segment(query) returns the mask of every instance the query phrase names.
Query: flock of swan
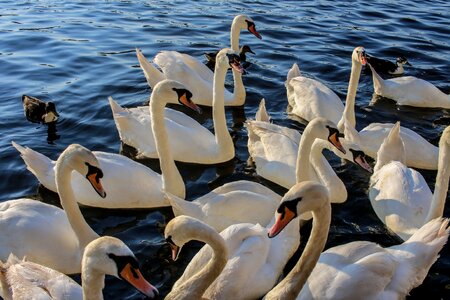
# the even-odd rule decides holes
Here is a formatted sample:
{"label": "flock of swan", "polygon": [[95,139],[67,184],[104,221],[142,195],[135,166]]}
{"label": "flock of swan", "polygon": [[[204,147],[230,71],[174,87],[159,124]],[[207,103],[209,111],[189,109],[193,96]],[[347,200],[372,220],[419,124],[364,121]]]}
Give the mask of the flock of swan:
{"label": "flock of swan", "polygon": [[[232,159],[236,152],[226,124],[225,106],[239,106],[245,103],[246,93],[242,78],[243,69],[238,51],[240,30],[247,30],[260,39],[254,21],[244,14],[234,17],[231,29],[231,49],[225,48],[217,53],[214,73],[196,58],[174,51],[161,51],[153,60],[158,69],[136,48],[137,59],[152,90],[149,107],[123,108],[110,96],[109,101],[121,140],[137,149],[139,157],[159,158],[161,174],[122,155],[89,150],[78,144],[69,145],[55,162],[32,149],[13,142],[29,169],[45,187],[59,194],[62,209],[35,200],[22,198],[0,203],[0,271],[1,295],[5,299],[101,299],[105,275],[112,275],[127,281],[150,298],[158,296],[158,290],[144,279],[139,269],[139,264],[131,250],[119,239],[99,236],[86,222],[77,204],[106,208],[152,208],[171,206],[176,217],[167,224],[164,235],[175,261],[184,244],[193,239],[207,243],[190,262],[183,274],[175,283],[166,299],[307,299],[402,299],[415,287],[421,284],[448,238],[450,230],[443,213],[450,177],[450,126],[443,131],[438,148],[415,132],[398,124],[373,123],[358,132],[356,128],[355,99],[362,67],[367,64],[372,70],[375,93],[393,99],[401,105],[450,108],[450,97],[428,82],[411,76],[383,80],[369,64],[364,47],[356,47],[351,55],[352,67],[345,105],[331,89],[316,80],[303,76],[295,63],[288,72],[286,83],[287,97],[292,113],[309,122],[302,134],[293,129],[272,124],[263,99],[254,120],[247,120],[248,150],[256,166],[256,174],[290,190],[283,197],[260,183],[243,180],[227,183],[192,201],[185,201],[185,185],[174,161],[214,165]],[[357,241],[324,250],[331,221],[331,204],[347,201],[347,189],[321,152],[328,148],[338,156],[372,172],[368,196],[376,214],[385,225],[403,240],[402,244],[386,248],[371,242]],[[284,266],[299,246],[301,220],[312,219],[312,231],[301,257],[287,276],[279,282]],[[212,106],[214,133],[180,111],[165,107],[168,103],[181,104],[201,114],[198,105]],[[409,167],[438,170],[433,194],[420,172]],[[233,92],[225,90],[225,77],[231,67],[235,86]],[[82,272],[82,287],[65,275]],[[376,160],[373,170],[366,160],[366,154]]]}

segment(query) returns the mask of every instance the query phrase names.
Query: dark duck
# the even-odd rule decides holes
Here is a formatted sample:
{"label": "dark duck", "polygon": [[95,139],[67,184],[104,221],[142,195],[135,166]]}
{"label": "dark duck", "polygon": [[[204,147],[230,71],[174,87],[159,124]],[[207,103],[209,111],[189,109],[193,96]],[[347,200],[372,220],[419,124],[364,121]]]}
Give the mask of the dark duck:
{"label": "dark duck", "polygon": [[56,110],[55,104],[52,102],[45,102],[34,97],[26,95],[22,95],[22,101],[25,115],[28,120],[35,123],[42,123],[46,124],[56,122],[58,119],[59,115]]}
{"label": "dark duck", "polygon": [[[394,75],[402,75],[404,72],[404,65],[408,65],[411,66],[411,65],[405,57],[401,56],[396,59],[396,63],[394,63],[388,60],[382,59],[367,55],[367,60],[374,69],[379,73],[389,74]],[[366,69],[370,74],[370,69],[366,67]]]}
{"label": "dark duck", "polygon": [[[244,68],[247,67],[248,65],[246,66],[246,53],[250,53],[255,54],[248,45],[243,45],[240,49],[239,54],[241,64],[242,63],[244,63]],[[204,53],[205,56],[207,60],[207,63],[205,63],[209,66],[213,66],[211,67],[214,68],[216,57],[219,51],[215,51],[217,52],[210,52]]]}

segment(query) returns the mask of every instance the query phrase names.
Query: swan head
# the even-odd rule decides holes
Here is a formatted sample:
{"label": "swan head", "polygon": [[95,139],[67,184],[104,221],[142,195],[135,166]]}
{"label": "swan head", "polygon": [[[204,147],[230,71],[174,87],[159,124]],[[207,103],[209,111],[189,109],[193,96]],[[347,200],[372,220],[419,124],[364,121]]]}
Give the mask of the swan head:
{"label": "swan head", "polygon": [[254,35],[259,39],[262,39],[262,36],[257,32],[255,24],[253,20],[249,17],[245,15],[239,15],[235,17],[233,21],[233,25],[238,27],[241,30],[247,29],[248,31]]}
{"label": "swan head", "polygon": [[223,48],[225,49],[220,50],[216,57],[216,67],[215,65],[216,70],[220,68],[224,68],[226,69],[231,68],[235,70],[240,73],[244,73],[244,68],[242,67],[240,58],[239,54],[231,49],[227,48]]}
{"label": "swan head", "polygon": [[164,234],[166,242],[168,243],[171,248],[172,252],[172,258],[175,262],[177,260],[180,252],[184,244],[191,240],[198,240],[203,241],[202,235],[210,234],[218,234],[213,228],[197,219],[185,215],[181,215],[171,220],[166,226]]}
{"label": "swan head", "polygon": [[98,161],[94,154],[86,148],[78,144],[70,144],[64,151],[60,156],[57,163],[66,163],[74,170],[75,170],[85,177],[91,184],[94,189],[99,195],[100,197],[104,198],[106,197],[106,193],[103,188],[101,181],[103,174]]}
{"label": "swan head", "polygon": [[94,240],[86,246],[82,260],[83,272],[83,277],[92,273],[96,273],[114,276],[128,282],[147,297],[154,298],[159,294],[158,290],[148,282],[144,278],[140,271],[138,262],[132,251],[119,239],[112,237],[105,236]]}
{"label": "swan head", "polygon": [[406,57],[401,56],[396,59],[397,66],[401,66],[405,65],[412,66],[408,61]]}
{"label": "swan head", "polygon": [[329,194],[327,188],[318,182],[309,181],[305,181],[296,184],[284,195],[276,211],[275,222],[269,230],[268,237],[272,238],[279,234],[292,220],[301,215],[308,212],[315,212],[320,210],[327,206],[330,206]]}
{"label": "swan head", "polygon": [[364,47],[360,46],[357,46],[353,51],[352,56],[352,60],[354,63],[358,63],[362,65],[366,65],[367,61],[366,52]]}
{"label": "swan head", "polygon": [[352,158],[351,159],[353,162],[370,173],[374,172],[373,171],[372,167],[368,164],[367,159],[366,161],[367,155],[355,144],[353,144],[346,149],[350,150],[347,152],[350,153]]}
{"label": "swan head", "polygon": [[346,154],[346,151],[342,145],[339,139],[339,135],[340,135],[339,131],[334,123],[326,119],[321,117],[317,117],[310,122],[305,129],[306,130],[314,132],[314,136],[324,140],[328,140],[332,144],[340,151],[344,154]]}
{"label": "swan head", "polygon": [[200,114],[202,113],[201,108],[196,105],[192,100],[192,94],[184,85],[177,81],[173,80],[166,79],[161,81],[157,83],[153,89],[153,93],[157,95],[162,99],[168,102],[178,102],[183,105],[195,111]]}

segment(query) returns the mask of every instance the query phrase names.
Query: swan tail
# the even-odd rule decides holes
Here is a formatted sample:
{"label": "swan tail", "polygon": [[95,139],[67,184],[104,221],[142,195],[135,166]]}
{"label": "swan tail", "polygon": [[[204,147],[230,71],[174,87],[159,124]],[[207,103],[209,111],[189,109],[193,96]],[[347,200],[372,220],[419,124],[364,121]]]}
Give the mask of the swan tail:
{"label": "swan tail", "polygon": [[136,53],[140,66],[143,71],[147,81],[150,87],[153,89],[156,84],[161,81],[165,79],[166,79],[165,75],[160,71],[152,64],[148,61],[142,53],[140,49],[136,48]]}
{"label": "swan tail", "polygon": [[296,77],[301,76],[301,73],[299,67],[297,63],[294,63],[290,70],[288,71],[287,78],[286,82],[288,83],[290,80]]}
{"label": "swan tail", "polygon": [[394,278],[391,284],[391,288],[396,290],[400,293],[407,295],[411,289],[421,284],[427,275],[430,268],[439,257],[439,253],[447,242],[450,231],[448,218],[437,218],[425,224],[419,229],[404,243],[400,245],[389,248],[391,249],[400,250],[400,253],[407,253],[399,258],[399,264]]}
{"label": "swan tail", "polygon": [[374,90],[375,93],[379,95],[382,95],[383,85],[384,87],[384,81],[370,64],[369,62],[368,64],[371,70],[372,74]]}
{"label": "swan tail", "polygon": [[24,147],[12,141],[12,144],[17,150],[20,154],[26,165],[28,170],[34,174],[37,178],[41,184],[42,184],[47,188],[55,192],[57,192],[54,167],[56,163],[49,158],[42,154],[35,151],[28,147]]}
{"label": "swan tail", "polygon": [[259,106],[259,107],[256,113],[255,118],[257,121],[270,122],[270,117],[266,109],[265,103],[265,99],[263,98],[260,103]]}
{"label": "swan tail", "polygon": [[172,207],[175,216],[184,215],[185,215],[196,218],[200,220],[204,219],[203,217],[204,215],[201,207],[198,203],[188,201],[181,198],[166,191],[164,191],[164,195],[165,199],[169,202]]}
{"label": "swan tail", "polygon": [[390,131],[388,135],[384,140],[379,149],[377,155],[377,161],[375,166],[374,171],[375,172],[380,169],[385,165],[393,161],[398,161],[405,164],[405,149],[403,141],[400,134],[400,122],[396,122]]}

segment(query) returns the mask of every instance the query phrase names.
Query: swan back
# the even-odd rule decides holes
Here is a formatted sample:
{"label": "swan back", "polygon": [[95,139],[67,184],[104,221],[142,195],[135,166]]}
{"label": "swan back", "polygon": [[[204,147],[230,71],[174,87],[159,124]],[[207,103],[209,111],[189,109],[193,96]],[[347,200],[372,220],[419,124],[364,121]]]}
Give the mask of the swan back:
{"label": "swan back", "polygon": [[387,136],[384,140],[379,149],[377,155],[377,161],[374,170],[376,172],[382,168],[385,165],[392,161],[398,161],[404,164],[405,162],[405,148],[402,139],[400,135],[400,122],[397,122],[392,128]]}

